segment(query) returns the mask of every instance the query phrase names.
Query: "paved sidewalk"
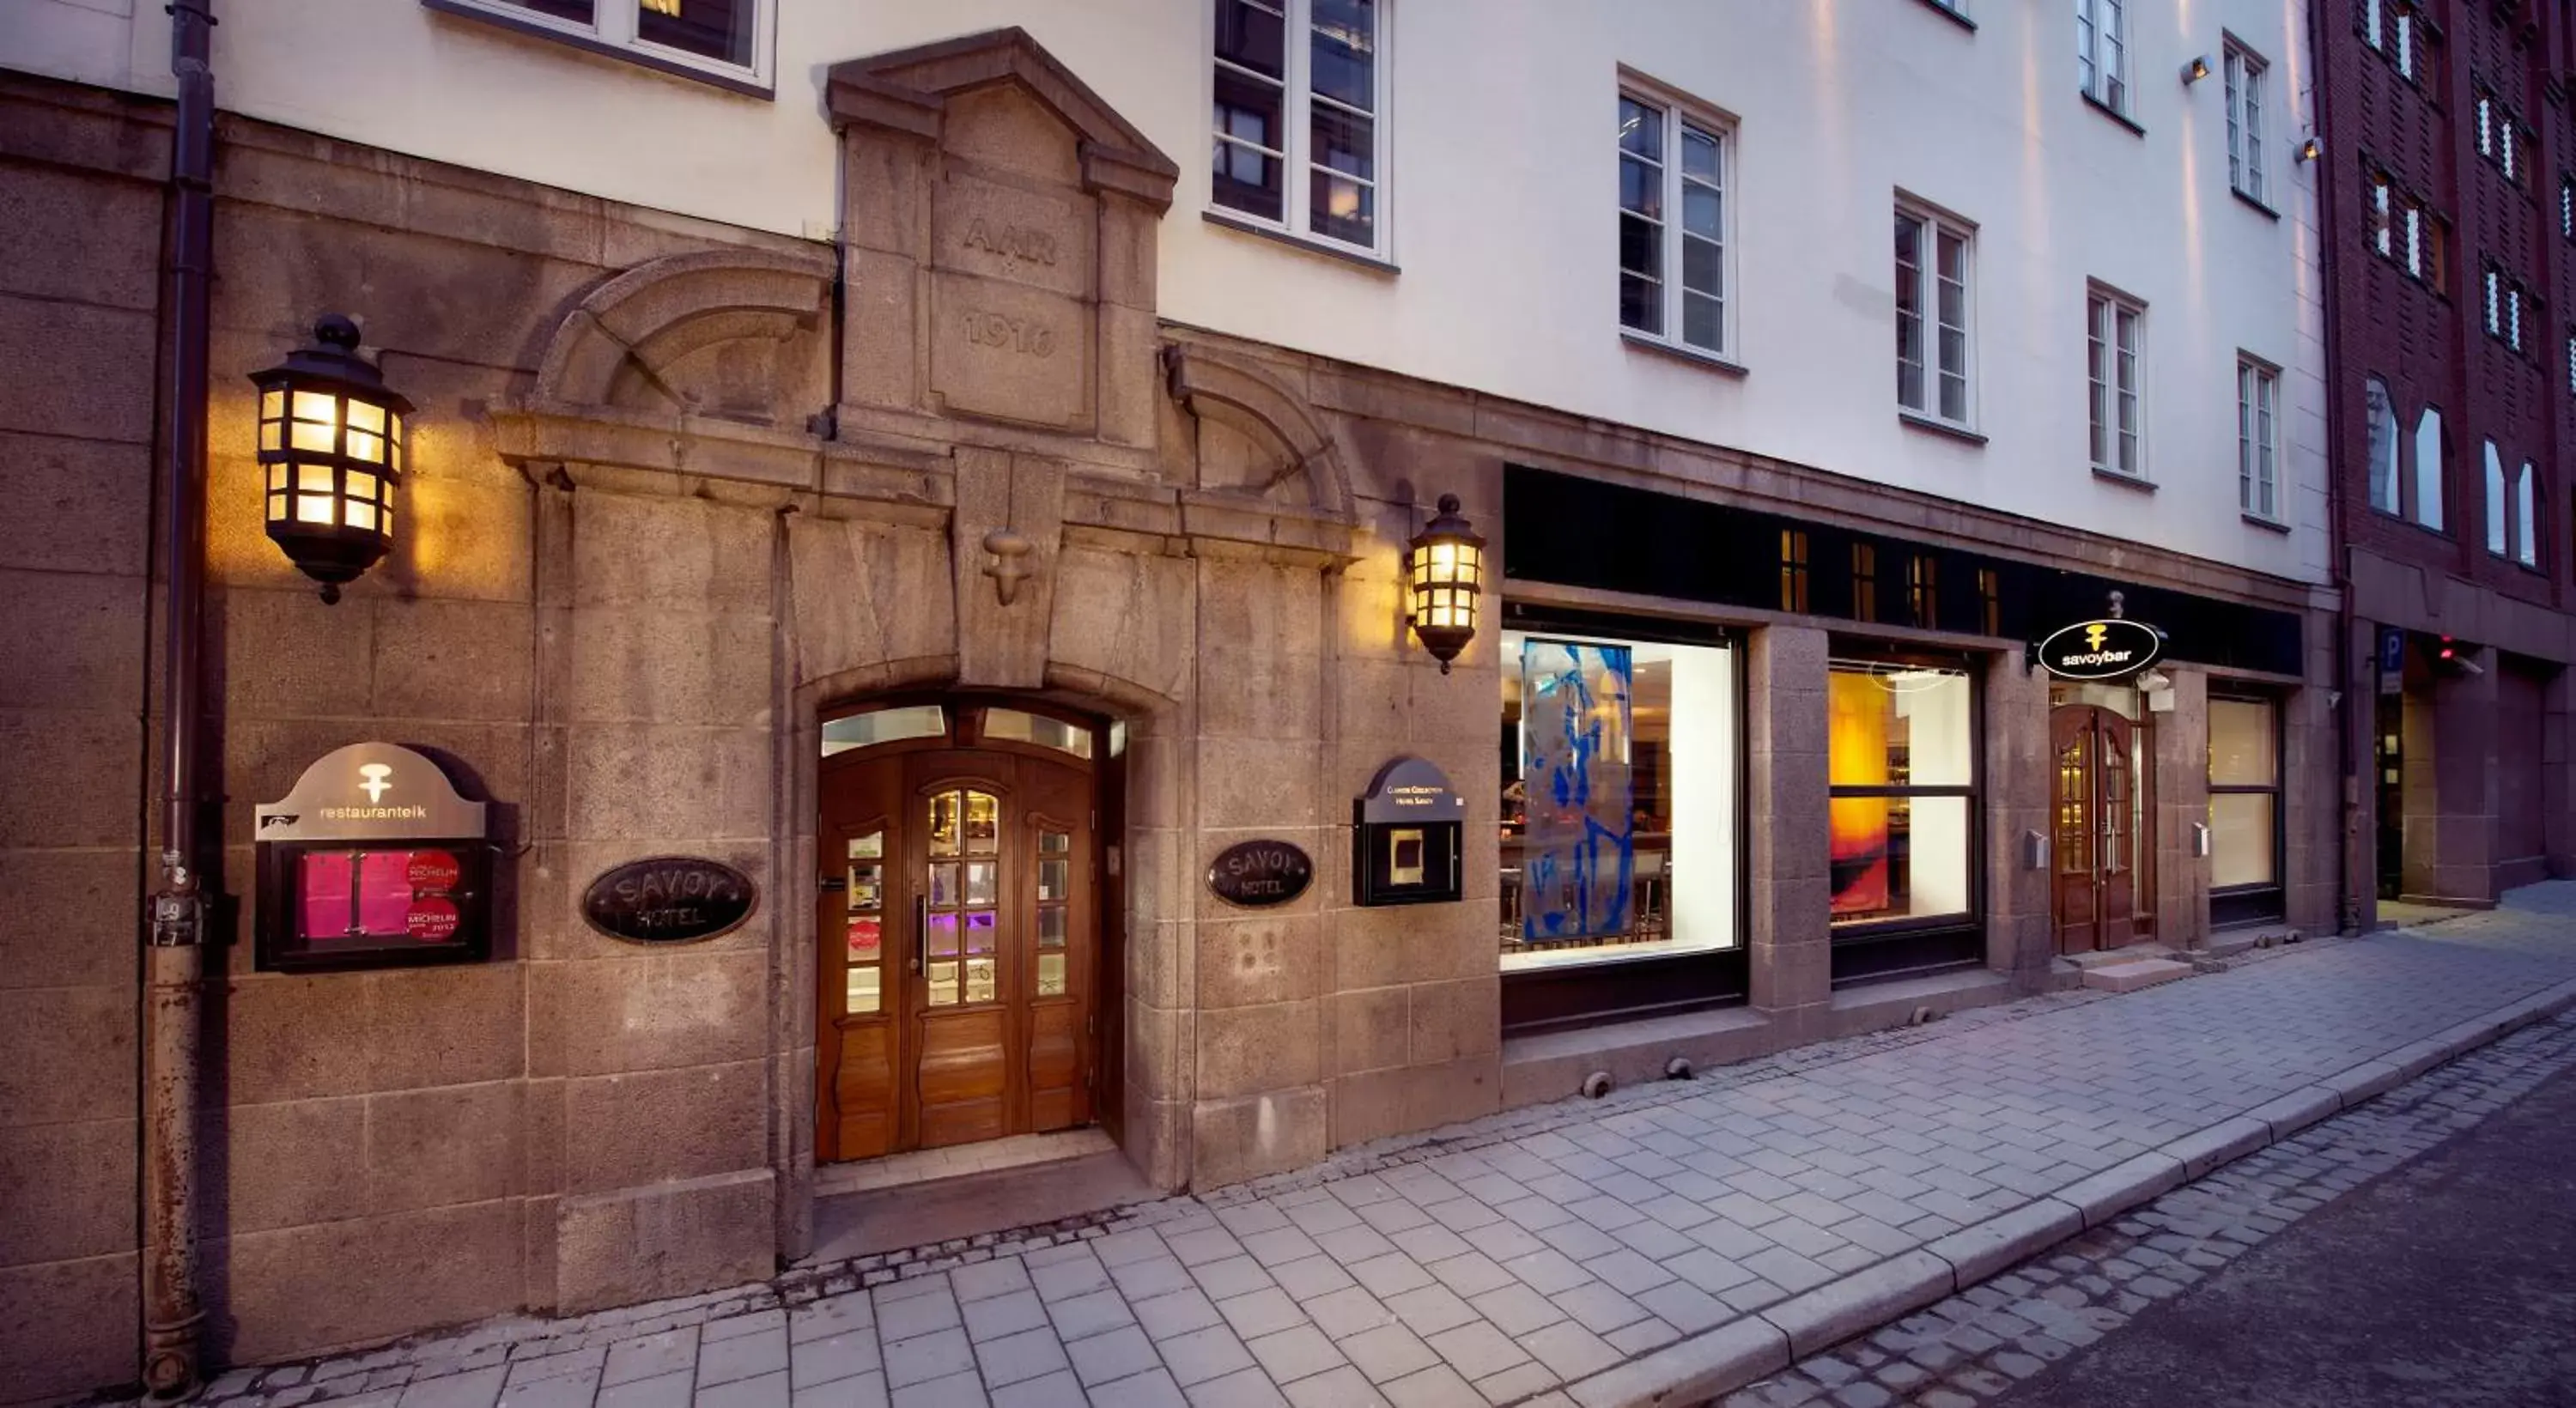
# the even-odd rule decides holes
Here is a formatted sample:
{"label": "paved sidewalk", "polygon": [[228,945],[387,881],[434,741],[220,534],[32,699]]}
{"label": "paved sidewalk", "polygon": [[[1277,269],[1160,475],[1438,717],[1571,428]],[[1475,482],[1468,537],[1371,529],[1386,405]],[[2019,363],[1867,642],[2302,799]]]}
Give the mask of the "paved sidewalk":
{"label": "paved sidewalk", "polygon": [[1095,1226],[797,1273],[770,1285],[557,1322],[512,1321],[363,1356],[224,1376],[208,1400],[282,1407],[325,1400],[374,1408],[739,1408],[879,1404],[1586,1404],[1639,1401],[1656,1392],[1723,1393],[1973,1284],[2061,1240],[2576,997],[2576,882],[2520,891],[2505,908],[2414,931],[2272,951],[2232,969],[2126,996],[2060,994],[1666,1083],[1492,1117],[1216,1195],[1148,1203]]}

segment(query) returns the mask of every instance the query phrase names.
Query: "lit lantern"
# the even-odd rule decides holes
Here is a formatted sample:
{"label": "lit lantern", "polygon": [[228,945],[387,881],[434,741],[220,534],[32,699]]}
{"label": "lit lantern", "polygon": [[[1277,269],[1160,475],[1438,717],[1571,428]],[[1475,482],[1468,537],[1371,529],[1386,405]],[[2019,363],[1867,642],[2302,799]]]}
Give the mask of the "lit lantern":
{"label": "lit lantern", "polygon": [[1437,513],[1409,543],[1405,562],[1408,581],[1410,623],[1425,649],[1441,663],[1442,673],[1473,638],[1482,579],[1482,554],[1486,542],[1474,533],[1470,522],[1460,514],[1460,502],[1455,495],[1440,496]]}
{"label": "lit lantern", "polygon": [[361,331],[352,320],[336,314],[323,317],[314,326],[315,345],[293,351],[283,364],[252,375],[259,389],[258,458],[265,480],[266,533],[304,573],[323,584],[321,594],[326,604],[338,601],[340,584],[356,579],[383,557],[391,545],[394,525],[394,490],[404,468],[404,418],[413,409],[406,399],[388,390],[378,369],[357,354]]}

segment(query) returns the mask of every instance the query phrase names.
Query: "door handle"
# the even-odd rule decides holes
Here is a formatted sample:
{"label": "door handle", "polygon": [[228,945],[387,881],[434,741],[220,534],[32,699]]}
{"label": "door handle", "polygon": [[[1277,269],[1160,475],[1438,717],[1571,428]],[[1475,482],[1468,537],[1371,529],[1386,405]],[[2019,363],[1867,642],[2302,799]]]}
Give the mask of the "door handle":
{"label": "door handle", "polygon": [[926,948],[926,895],[916,895],[915,949],[910,970],[916,975],[923,974]]}

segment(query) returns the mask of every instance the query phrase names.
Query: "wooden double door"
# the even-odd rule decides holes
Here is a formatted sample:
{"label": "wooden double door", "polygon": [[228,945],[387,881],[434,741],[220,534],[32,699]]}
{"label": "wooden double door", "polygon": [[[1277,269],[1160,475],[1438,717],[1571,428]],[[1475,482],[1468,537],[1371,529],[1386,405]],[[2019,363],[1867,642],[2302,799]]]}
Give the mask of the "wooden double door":
{"label": "wooden double door", "polygon": [[2058,952],[2079,953],[2126,946],[2136,935],[2138,797],[2132,721],[2106,707],[2070,704],[2051,710],[2051,744],[2055,760],[2052,835],[2054,903]]}
{"label": "wooden double door", "polygon": [[823,1162],[1075,1127],[1092,1121],[1097,931],[1093,775],[1088,763],[1022,751],[937,747],[863,751],[825,759],[821,777],[817,1157]]}

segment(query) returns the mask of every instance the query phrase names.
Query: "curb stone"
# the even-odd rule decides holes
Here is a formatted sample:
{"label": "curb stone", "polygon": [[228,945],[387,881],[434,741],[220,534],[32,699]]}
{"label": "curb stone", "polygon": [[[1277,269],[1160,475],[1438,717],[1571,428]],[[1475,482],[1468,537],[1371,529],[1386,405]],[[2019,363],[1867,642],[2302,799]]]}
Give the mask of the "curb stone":
{"label": "curb stone", "polygon": [[1803,1358],[1895,1318],[1937,1302],[1958,1290],[1960,1282],[1956,1267],[1931,1247],[1907,1252],[1840,1278],[1757,1312],[1785,1335],[1793,1355]]}
{"label": "curb stone", "polygon": [[[2023,1206],[1734,1322],[1569,1384],[1561,1392],[1584,1408],[1661,1408],[1710,1402],[1793,1363],[1792,1335],[1769,1317],[1784,1314],[1800,1327],[1826,1328],[1827,1296],[1925,1252],[1950,1266],[1955,1289],[1969,1288],[2170,1191],[2275,1143],[2331,1114],[2352,1109],[2468,1052],[2576,1006],[2576,981],[2571,979],[2326,1078],[2317,1085],[2208,1126]],[[1919,1271],[1896,1274],[1885,1288],[1844,1292],[1840,1299],[1853,1312],[1840,1340],[1825,1338],[1794,1348],[1800,1359],[1950,1295],[1934,1289],[1926,1299],[1903,1299],[1932,1282]],[[1890,1310],[1876,1319],[1862,1319],[1863,1306],[1883,1298]],[[2337,1103],[2327,1110],[2317,1097],[2328,1093]],[[2279,1127],[2266,1115],[2278,1108]]]}

